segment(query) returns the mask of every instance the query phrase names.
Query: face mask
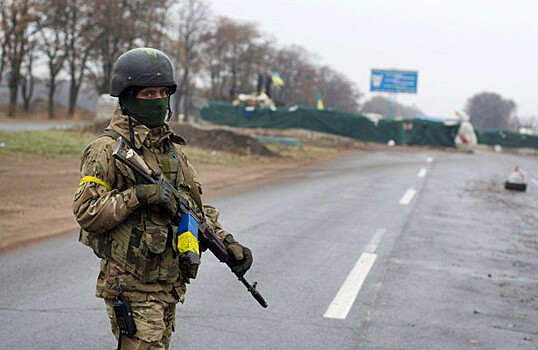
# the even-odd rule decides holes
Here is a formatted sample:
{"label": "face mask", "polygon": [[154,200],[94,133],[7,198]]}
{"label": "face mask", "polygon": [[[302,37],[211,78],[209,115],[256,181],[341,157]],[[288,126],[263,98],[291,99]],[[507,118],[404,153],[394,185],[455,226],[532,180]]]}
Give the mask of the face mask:
{"label": "face mask", "polygon": [[130,97],[122,100],[123,106],[129,115],[149,128],[154,128],[163,125],[167,114],[169,97],[154,99],[139,99]]}

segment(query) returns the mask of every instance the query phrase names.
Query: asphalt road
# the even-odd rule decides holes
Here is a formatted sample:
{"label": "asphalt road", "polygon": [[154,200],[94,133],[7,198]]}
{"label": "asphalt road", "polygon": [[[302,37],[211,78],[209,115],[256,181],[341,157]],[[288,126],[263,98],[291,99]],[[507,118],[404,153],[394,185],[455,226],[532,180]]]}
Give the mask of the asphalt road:
{"label": "asphalt road", "polygon": [[[213,203],[221,210],[222,222],[238,239],[253,250],[255,263],[246,276],[249,281],[258,281],[258,288],[270,305],[262,309],[227,269],[208,253],[204,254],[199,276],[189,287],[186,303],[178,308],[177,329],[172,338],[172,349],[536,349],[538,345],[538,163],[536,158],[481,152],[473,154],[427,150],[392,150],[357,153],[281,177],[275,185],[218,199]],[[74,234],[0,256],[0,349],[113,349],[116,343],[110,332],[103,302],[94,297],[94,285],[98,269],[98,260],[89,249],[79,244]],[[502,187],[507,176],[515,164],[527,171],[528,190],[524,193],[508,192]]]}

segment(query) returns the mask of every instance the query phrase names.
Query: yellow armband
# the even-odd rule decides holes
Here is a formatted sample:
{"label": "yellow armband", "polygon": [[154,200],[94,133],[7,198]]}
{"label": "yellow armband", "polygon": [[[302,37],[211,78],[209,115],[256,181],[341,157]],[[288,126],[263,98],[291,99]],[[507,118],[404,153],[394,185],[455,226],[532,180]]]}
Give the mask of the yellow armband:
{"label": "yellow armband", "polygon": [[113,188],[111,186],[104,181],[98,178],[91,176],[84,176],[79,183],[79,187],[83,184],[89,182],[93,182],[98,184],[102,186],[108,191],[109,191]]}

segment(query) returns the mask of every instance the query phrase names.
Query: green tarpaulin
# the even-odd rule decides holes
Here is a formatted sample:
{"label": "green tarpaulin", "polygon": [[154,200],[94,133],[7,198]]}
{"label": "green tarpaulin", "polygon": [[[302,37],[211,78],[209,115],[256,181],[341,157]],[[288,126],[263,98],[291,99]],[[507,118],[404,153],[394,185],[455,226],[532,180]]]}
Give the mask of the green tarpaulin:
{"label": "green tarpaulin", "polygon": [[538,135],[519,134],[514,132],[497,129],[475,129],[475,131],[477,138],[479,144],[494,145],[500,145],[504,147],[513,148],[531,148],[538,149]]}
{"label": "green tarpaulin", "polygon": [[[304,107],[269,108],[249,107],[219,102],[211,102],[202,108],[201,115],[203,119],[214,123],[237,127],[250,128],[262,128],[285,129],[298,128],[350,137],[358,140],[383,143],[393,140],[397,144],[438,146],[445,147],[455,147],[454,140],[459,128],[459,124],[449,125],[440,122],[416,119],[402,121],[380,120],[376,123],[363,115],[332,110],[320,110]],[[499,144],[506,147],[531,147],[538,148],[538,136],[522,135],[515,133],[481,129],[477,133],[479,143],[492,144]]]}

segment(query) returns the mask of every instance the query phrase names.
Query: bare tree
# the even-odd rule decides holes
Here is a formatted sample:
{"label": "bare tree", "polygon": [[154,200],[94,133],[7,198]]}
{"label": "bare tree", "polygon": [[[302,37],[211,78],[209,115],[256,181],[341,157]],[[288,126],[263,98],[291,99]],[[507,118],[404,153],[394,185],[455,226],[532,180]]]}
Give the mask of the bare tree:
{"label": "bare tree", "polygon": [[48,118],[52,119],[54,115],[55,92],[57,87],[57,79],[58,75],[63,68],[67,55],[68,38],[67,29],[69,14],[68,0],[42,0],[39,11],[40,15],[37,21],[37,28],[39,32],[41,41],[40,48],[47,58],[47,65],[49,73],[47,82],[48,88]]}
{"label": "bare tree", "polygon": [[35,84],[35,77],[33,73],[33,69],[37,56],[37,45],[32,45],[28,51],[28,52],[23,63],[21,78],[21,83],[20,85],[23,102],[23,108],[26,114],[30,112],[30,104],[33,96]]}
{"label": "bare tree", "polygon": [[223,41],[218,39],[217,31],[211,33],[207,33],[205,37],[205,45],[202,57],[204,60],[203,64],[207,73],[209,76],[210,89],[208,94],[210,99],[215,100],[225,100],[224,93],[224,88],[227,83],[227,74],[225,61],[226,49],[227,44]]}
{"label": "bare tree", "polygon": [[21,67],[29,46],[31,42],[31,38],[35,31],[34,25],[36,17],[35,14],[35,1],[31,0],[12,0],[10,1],[3,1],[1,22],[5,45],[3,48],[2,61],[5,57],[5,61],[0,63],[2,70],[5,69],[4,64],[9,65],[9,77],[8,84],[10,92],[8,112],[8,116],[12,117],[15,115],[18,97],[18,92],[21,79]]}
{"label": "bare tree", "polygon": [[271,72],[278,72],[284,82],[283,86],[274,87],[271,97],[279,104],[297,104],[309,106],[315,106],[317,101],[317,93],[321,91],[325,98],[333,107],[348,111],[357,111],[360,93],[355,85],[343,75],[327,67],[321,68],[313,62],[313,55],[302,47],[296,45],[282,49],[275,49],[274,44],[265,36],[258,31],[255,25],[247,23],[239,23],[227,18],[219,18],[215,27],[207,36],[204,46],[204,71],[209,78],[209,89],[208,94],[211,99],[224,100],[231,100],[239,93],[248,93],[261,89],[265,83],[271,87]]}
{"label": "bare tree", "polygon": [[164,46],[168,38],[167,34],[168,16],[172,4],[183,0],[129,0],[129,11],[135,15],[134,24],[137,30],[135,42],[135,45],[142,46],[149,46],[159,48]]}
{"label": "bare tree", "polygon": [[175,15],[169,21],[171,26],[177,34],[176,40],[172,45],[171,51],[175,60],[176,79],[178,82],[178,86],[174,102],[174,113],[178,114],[180,110],[179,106],[182,101],[182,111],[188,119],[189,117],[191,95],[192,77],[200,70],[202,52],[202,46],[209,28],[209,14],[208,5],[202,0],[185,0],[178,2],[173,11]]}
{"label": "bare tree", "polygon": [[253,57],[251,53],[255,52],[256,48],[256,41],[261,36],[253,24],[236,24],[230,23],[226,29],[229,41],[227,60],[231,76],[229,93],[232,100],[240,92],[247,92],[252,90],[253,83],[248,83],[242,86],[241,82],[252,81],[255,77],[251,69],[253,65],[252,59]]}
{"label": "bare tree", "polygon": [[465,108],[465,112],[470,116],[470,121],[475,127],[484,128],[498,128],[510,130],[514,130],[517,129],[517,123],[515,118],[516,106],[515,102],[508,99],[504,99],[497,93],[483,92],[468,99]]}
{"label": "bare tree", "polygon": [[208,35],[204,53],[206,59],[204,63],[210,79],[210,95],[212,99],[231,100],[240,92],[249,92],[254,90],[256,77],[260,66],[264,65],[265,44],[254,24],[241,24],[226,18],[220,18],[215,29]]}
{"label": "bare tree", "polygon": [[91,53],[92,62],[88,66],[88,76],[99,93],[108,93],[111,75],[115,61],[122,53],[135,47],[144,46],[158,46],[162,43],[163,37],[164,20],[168,6],[169,0],[96,0],[91,2],[92,10],[95,15],[94,26],[99,32],[99,37]]}
{"label": "bare tree", "polygon": [[68,0],[67,5],[68,15],[66,29],[67,42],[66,51],[66,63],[70,81],[69,88],[68,116],[72,117],[74,115],[79,93],[84,80],[90,55],[97,42],[100,38],[101,34],[93,29],[95,17],[96,15],[90,5],[85,0]]}
{"label": "bare tree", "polygon": [[96,14],[94,26],[99,32],[100,39],[91,52],[92,63],[88,67],[89,74],[88,75],[98,93],[107,93],[109,90],[109,85],[114,62],[119,55],[131,47],[134,40],[134,22],[127,9],[127,5],[125,1],[117,0],[97,0],[92,3],[92,7],[91,11]]}
{"label": "bare tree", "polygon": [[361,96],[361,94],[355,84],[348,79],[342,74],[326,66],[320,69],[321,78],[321,82],[319,90],[323,98],[325,107],[334,108],[344,111],[353,112],[357,112],[359,105],[358,101]]}
{"label": "bare tree", "polygon": [[7,10],[2,0],[0,8],[1,22],[1,29],[0,33],[1,37],[0,67],[0,83],[2,80],[4,75],[4,71],[6,67],[7,58],[9,47],[11,40],[15,27],[10,24],[9,18],[10,14]]}
{"label": "bare tree", "polygon": [[270,41],[263,36],[254,28],[255,30],[251,39],[251,41],[244,52],[242,53],[240,61],[240,68],[237,80],[237,88],[239,93],[249,93],[255,90],[255,86],[257,85],[257,78],[260,73],[269,73],[269,66],[270,58],[269,53],[271,49]]}
{"label": "bare tree", "polygon": [[271,62],[272,71],[278,72],[284,82],[283,86],[274,92],[274,98],[284,104],[295,104],[315,107],[317,99],[317,92],[319,92],[321,78],[319,70],[312,61],[312,54],[302,47],[293,45],[276,51]]}

